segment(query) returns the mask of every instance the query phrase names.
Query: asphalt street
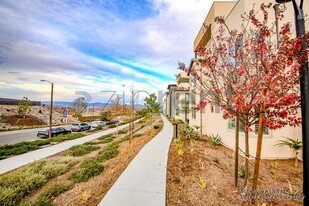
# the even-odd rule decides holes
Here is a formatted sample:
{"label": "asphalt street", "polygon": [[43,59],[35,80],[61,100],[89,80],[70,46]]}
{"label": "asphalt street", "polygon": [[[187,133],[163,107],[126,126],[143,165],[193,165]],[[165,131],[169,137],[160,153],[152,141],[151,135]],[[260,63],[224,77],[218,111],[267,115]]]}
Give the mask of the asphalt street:
{"label": "asphalt street", "polygon": [[[32,141],[40,139],[36,136],[38,132],[38,131],[48,129],[48,127],[44,127],[46,128],[39,128],[31,129],[19,130],[4,132],[0,132],[0,145],[13,144],[24,141]],[[71,129],[71,125],[64,125],[66,126],[61,126],[67,129]]]}

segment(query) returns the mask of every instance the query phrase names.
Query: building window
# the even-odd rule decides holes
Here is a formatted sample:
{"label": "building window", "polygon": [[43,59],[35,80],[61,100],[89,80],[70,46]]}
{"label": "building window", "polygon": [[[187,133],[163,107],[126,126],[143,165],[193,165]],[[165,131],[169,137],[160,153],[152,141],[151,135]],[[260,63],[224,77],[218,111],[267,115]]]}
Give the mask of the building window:
{"label": "building window", "polygon": [[192,119],[196,119],[196,111],[194,107],[192,107],[191,110],[192,115]]}
{"label": "building window", "polygon": [[[236,119],[234,118],[230,119],[228,119],[228,129],[233,130],[237,129],[236,128]],[[240,132],[244,132],[245,130],[244,131],[244,126],[242,122],[240,120],[239,123],[239,130]],[[265,135],[269,135],[269,130],[265,125],[263,128],[263,134]],[[255,135],[258,135],[258,125],[260,124],[256,123],[255,126]]]}
{"label": "building window", "polygon": [[[269,129],[265,126],[263,126],[263,135],[269,135]],[[255,134],[258,135],[258,131],[259,125],[257,122],[255,125]]]}
{"label": "building window", "polygon": [[191,104],[196,105],[196,103],[195,94],[193,95],[191,95]]}
{"label": "building window", "polygon": [[189,93],[185,93],[185,104],[188,105],[189,103]]}
{"label": "building window", "polygon": [[[237,129],[236,128],[236,119],[234,118],[229,118],[228,121],[228,129],[233,130]],[[240,121],[239,122],[239,130],[240,132],[244,132],[245,131],[243,123]]]}
{"label": "building window", "polygon": [[192,76],[191,79],[191,87],[194,88],[196,87],[196,81],[195,77]]}
{"label": "building window", "polygon": [[176,109],[176,116],[179,116],[179,109]]}

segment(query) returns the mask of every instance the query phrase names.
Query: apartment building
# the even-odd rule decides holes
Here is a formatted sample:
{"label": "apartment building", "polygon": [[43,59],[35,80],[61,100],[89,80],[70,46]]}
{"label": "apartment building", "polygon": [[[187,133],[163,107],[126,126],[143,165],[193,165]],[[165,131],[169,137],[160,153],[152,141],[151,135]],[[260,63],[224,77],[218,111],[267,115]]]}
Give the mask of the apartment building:
{"label": "apartment building", "polygon": [[[275,4],[275,1],[256,0],[252,1],[240,0],[237,2],[214,2],[199,31],[193,45],[193,50],[197,55],[191,60],[188,73],[186,74],[188,83],[191,87],[186,92],[193,95],[188,95],[196,97],[194,101],[198,103],[202,94],[199,88],[198,81],[195,81],[193,75],[191,75],[191,71],[202,72],[200,64],[196,59],[200,47],[207,47],[212,37],[214,37],[219,27],[214,20],[216,16],[224,16],[226,24],[228,25],[230,29],[241,29],[241,14],[247,12],[253,8],[257,10],[262,3],[266,4],[271,3]],[[235,119],[224,119],[223,114],[218,105],[207,105],[203,110],[195,111],[195,115],[192,115],[194,106],[195,105],[190,103],[190,110],[186,117],[190,125],[196,125],[201,126],[201,131],[203,135],[217,134],[221,136],[223,144],[233,150],[235,143]],[[293,152],[287,147],[281,147],[275,146],[278,142],[278,140],[283,140],[285,137],[297,139],[301,139],[301,127],[293,127],[287,126],[281,129],[275,130],[264,129],[263,145],[262,150],[262,158],[266,159],[279,158],[293,158]],[[295,28],[294,21],[294,12],[292,3],[287,3],[284,5],[271,7],[267,10],[269,14],[269,22],[277,23],[277,28],[280,28],[285,22],[291,22],[293,30]],[[257,134],[257,125],[251,127],[252,131],[249,135],[250,154],[254,156],[256,152]],[[276,22],[276,14],[275,9],[282,9],[286,10],[283,22]],[[240,136],[240,149],[245,152],[245,141],[243,129],[241,129]],[[309,15],[309,7],[305,5],[304,8],[304,13]],[[171,99],[175,98],[169,89],[170,100]],[[170,112],[174,114],[172,117],[178,118],[172,111]],[[308,21],[305,28],[309,28]],[[185,118],[182,116],[177,116],[181,119]],[[271,41],[277,41],[276,37]],[[300,153],[299,159],[302,158]],[[203,81],[207,81],[207,79],[203,79]],[[176,87],[178,86],[178,81]]]}
{"label": "apartment building", "polygon": [[189,113],[192,113],[190,108],[190,104],[189,100],[193,101],[191,97],[190,99],[190,82],[189,77],[186,72],[180,72],[177,76],[176,80],[177,82],[176,84],[172,84],[168,85],[167,89],[166,96],[163,103],[163,108],[164,114],[172,118],[178,119],[182,119],[183,121],[188,123],[190,118],[189,117]]}

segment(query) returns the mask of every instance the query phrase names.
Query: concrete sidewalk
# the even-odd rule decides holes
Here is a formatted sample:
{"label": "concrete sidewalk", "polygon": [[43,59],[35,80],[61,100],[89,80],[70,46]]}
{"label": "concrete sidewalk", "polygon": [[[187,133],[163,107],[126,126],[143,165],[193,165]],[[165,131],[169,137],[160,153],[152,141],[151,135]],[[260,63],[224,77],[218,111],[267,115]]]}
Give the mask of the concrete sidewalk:
{"label": "concrete sidewalk", "polygon": [[165,206],[166,192],[166,172],[169,147],[173,136],[173,125],[162,115],[164,126],[161,132],[159,133],[147,144],[144,147],[132,161],[126,169],[121,175],[99,204],[101,206]]}
{"label": "concrete sidewalk", "polygon": [[[53,155],[66,150],[73,146],[82,144],[89,141],[96,139],[104,135],[118,131],[117,130],[117,128],[113,128],[104,131],[93,134],[80,138],[68,141],[63,142],[56,145],[33,151],[3,160],[0,160],[0,174],[2,174],[30,163],[43,158]],[[126,125],[119,126],[118,129],[119,130],[126,128],[130,124],[124,124]],[[135,122],[136,122],[140,120],[136,120]]]}

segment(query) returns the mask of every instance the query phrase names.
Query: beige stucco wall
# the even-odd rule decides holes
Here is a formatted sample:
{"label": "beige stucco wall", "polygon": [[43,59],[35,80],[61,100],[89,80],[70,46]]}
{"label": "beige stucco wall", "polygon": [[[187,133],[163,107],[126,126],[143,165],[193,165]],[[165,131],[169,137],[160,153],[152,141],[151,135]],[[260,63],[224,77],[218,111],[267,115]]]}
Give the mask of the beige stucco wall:
{"label": "beige stucco wall", "polygon": [[[227,16],[226,21],[227,25],[232,29],[237,29],[237,30],[241,29],[241,25],[242,21],[240,14],[247,12],[253,8],[257,11],[259,10],[260,6],[262,3],[267,4],[272,3],[272,7],[265,9],[268,13],[269,17],[269,27],[275,20],[275,12],[273,6],[275,4],[275,0],[270,1],[264,0],[256,0],[252,1],[244,0],[239,0],[235,6]],[[284,16],[283,21],[279,21],[279,29],[285,22],[289,22],[293,25],[291,27],[295,36],[295,26],[294,11],[293,6],[291,2],[288,3],[284,4],[286,7],[286,11],[284,12]],[[309,7],[308,2],[304,2],[303,11],[304,9],[304,15],[309,13]],[[263,15],[261,11],[260,10],[257,14],[257,19],[262,19]],[[304,24],[306,24],[306,31],[308,31],[309,27],[309,21],[308,21]]]}
{"label": "beige stucco wall", "polygon": [[[275,131],[270,130],[270,135],[264,135],[263,139],[262,152],[261,156],[265,159],[288,158],[293,158],[293,153],[288,147],[284,146],[283,147],[275,146],[279,140],[285,139],[283,137],[296,138],[300,139],[301,130],[300,126],[296,128],[287,126],[282,129],[275,130]],[[205,116],[208,117],[204,119],[206,126],[205,131],[207,135],[220,135],[222,139],[222,143],[229,148],[234,150],[235,140],[235,131],[228,128],[228,120],[222,118],[222,113],[215,113],[210,111],[210,105],[205,108],[206,112]],[[250,132],[249,135],[250,155],[255,156],[256,154],[257,135],[253,132]],[[245,151],[245,138],[244,133],[240,132],[240,140],[239,145],[241,150]],[[254,132],[254,125],[252,128]],[[299,158],[301,159],[301,154]]]}
{"label": "beige stucco wall", "polygon": [[[287,126],[282,129],[271,131],[269,135],[263,137],[262,158],[272,159],[273,158],[293,158],[293,153],[287,146],[279,147],[274,145],[278,143],[278,140],[284,139],[284,137],[301,139],[301,127],[291,127]],[[217,135],[215,134],[221,135],[223,144],[232,149],[234,148],[235,140],[235,132],[228,129],[228,120],[222,118],[222,113],[217,113],[211,112],[210,106],[207,106],[203,115],[203,123],[205,126],[202,133],[210,135],[211,134]],[[244,0],[240,0],[231,10],[227,16],[226,22],[230,29],[241,29],[241,24],[242,20],[240,15],[248,11],[253,8],[254,2],[257,11],[262,3],[268,3],[271,1],[260,0],[248,1]],[[292,22],[292,30],[295,36],[294,11],[291,3],[287,3],[284,21],[279,23],[279,29],[283,24],[285,22]],[[257,140],[257,135],[253,132],[249,133],[250,154],[255,157]],[[216,11],[220,11],[220,9],[225,8],[218,4],[214,4],[210,12],[206,18],[206,22],[212,22],[212,18],[216,16]],[[269,22],[274,22],[275,18],[275,14],[274,9],[271,7],[267,10],[269,14]],[[244,144],[245,146],[244,134],[240,132],[240,148],[245,152]],[[309,15],[309,6],[304,2],[304,13]],[[217,29],[214,25],[212,28],[212,33],[214,36]],[[306,21],[306,31],[308,31],[309,23]],[[201,30],[196,39],[201,38]],[[261,19],[262,12],[256,15]],[[301,160],[301,153],[299,157]]]}
{"label": "beige stucco wall", "polygon": [[193,44],[194,50],[194,51],[198,51],[199,48],[198,48],[200,44],[203,37],[207,31],[207,28],[209,25],[210,29],[211,30],[217,30],[218,26],[215,22],[214,24],[214,18],[217,16],[224,16],[226,17],[230,12],[234,6],[235,6],[236,2],[226,1],[215,1],[212,6],[205,19],[202,26],[201,27],[195,40],[194,41],[194,46]]}

